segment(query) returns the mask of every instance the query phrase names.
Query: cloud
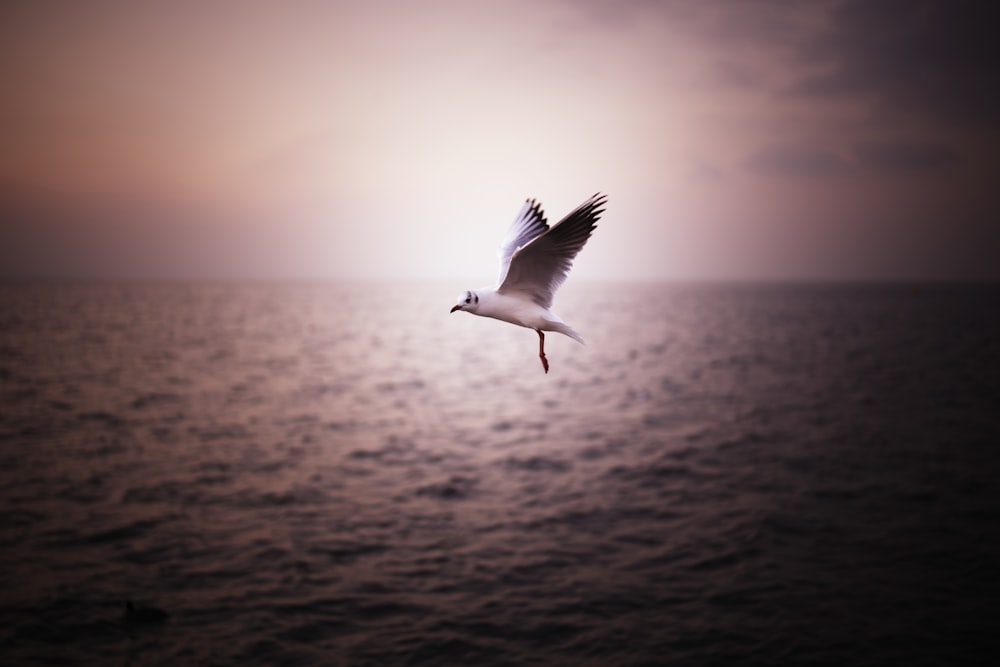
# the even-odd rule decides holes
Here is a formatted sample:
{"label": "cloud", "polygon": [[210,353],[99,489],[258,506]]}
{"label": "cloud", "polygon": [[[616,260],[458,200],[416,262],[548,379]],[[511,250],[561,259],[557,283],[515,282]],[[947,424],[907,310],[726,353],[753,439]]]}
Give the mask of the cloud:
{"label": "cloud", "polygon": [[711,77],[723,85],[737,89],[760,89],[767,83],[767,77],[757,68],[742,62],[730,60],[719,60],[712,66]]}
{"label": "cloud", "polygon": [[790,177],[825,178],[840,176],[850,173],[853,168],[852,164],[838,154],[828,151],[797,146],[777,144],[763,147],[750,154],[744,162],[744,167],[752,172]]}
{"label": "cloud", "polygon": [[928,173],[937,173],[962,163],[961,155],[950,146],[921,140],[892,139],[857,141],[845,155],[839,153],[803,144],[778,143],[764,146],[750,153],[743,162],[744,169],[750,172],[793,178],[813,178],[818,179],[844,176],[860,169],[913,174],[921,172]]}
{"label": "cloud", "polygon": [[816,98],[823,98],[863,94],[880,101],[895,110],[950,122],[971,122],[995,126],[1000,114],[1000,42],[995,35],[997,13],[993,4],[974,0],[850,0],[830,12],[830,26],[824,33],[802,41],[798,51],[804,61],[812,62],[823,70],[802,77],[787,90],[790,94]]}
{"label": "cloud", "polygon": [[856,144],[853,152],[856,159],[861,165],[869,168],[899,171],[937,171],[954,165],[960,162],[960,155],[948,146],[919,142],[887,141],[874,141]]}

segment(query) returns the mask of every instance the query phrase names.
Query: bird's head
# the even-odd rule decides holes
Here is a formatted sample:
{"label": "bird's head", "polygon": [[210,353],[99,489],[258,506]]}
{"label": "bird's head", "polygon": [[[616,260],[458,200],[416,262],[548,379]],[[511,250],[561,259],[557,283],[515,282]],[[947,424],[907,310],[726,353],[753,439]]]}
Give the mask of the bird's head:
{"label": "bird's head", "polygon": [[477,312],[479,301],[479,296],[473,291],[467,291],[459,295],[456,305],[452,307],[450,312],[454,312],[460,310],[471,312]]}

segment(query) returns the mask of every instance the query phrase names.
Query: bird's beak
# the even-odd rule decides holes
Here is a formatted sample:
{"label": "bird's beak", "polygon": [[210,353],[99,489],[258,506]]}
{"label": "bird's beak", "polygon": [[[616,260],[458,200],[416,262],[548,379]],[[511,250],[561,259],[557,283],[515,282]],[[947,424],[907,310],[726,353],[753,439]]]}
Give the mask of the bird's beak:
{"label": "bird's beak", "polygon": [[452,307],[450,311],[452,313],[456,311],[457,310],[461,310],[462,306],[460,305],[456,305]]}

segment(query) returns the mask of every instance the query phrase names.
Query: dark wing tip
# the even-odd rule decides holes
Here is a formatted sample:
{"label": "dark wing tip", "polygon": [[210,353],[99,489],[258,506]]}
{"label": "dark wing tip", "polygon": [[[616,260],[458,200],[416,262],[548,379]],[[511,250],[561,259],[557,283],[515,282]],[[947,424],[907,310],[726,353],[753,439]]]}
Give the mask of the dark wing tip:
{"label": "dark wing tip", "polygon": [[539,219],[543,226],[548,227],[548,222],[539,202],[534,198],[529,198],[525,200],[530,207],[529,209],[530,217]]}
{"label": "dark wing tip", "polygon": [[609,196],[598,191],[593,195],[582,203],[573,213],[579,212],[591,220],[593,227],[596,227],[596,223],[605,211],[605,207]]}

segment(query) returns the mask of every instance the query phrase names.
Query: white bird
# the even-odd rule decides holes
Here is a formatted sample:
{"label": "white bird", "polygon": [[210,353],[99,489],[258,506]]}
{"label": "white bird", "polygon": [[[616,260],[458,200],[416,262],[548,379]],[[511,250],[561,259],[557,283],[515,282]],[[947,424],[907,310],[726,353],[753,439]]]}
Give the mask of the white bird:
{"label": "white bird", "polygon": [[544,352],[544,331],[556,331],[584,344],[580,335],[550,310],[555,292],[566,279],[574,259],[583,247],[595,228],[607,198],[598,192],[550,228],[539,204],[533,199],[528,199],[510,227],[499,249],[500,267],[496,286],[467,291],[461,294],[451,312],[462,310],[476,315],[493,318],[535,330],[539,337],[539,357],[546,374],[550,368]]}

